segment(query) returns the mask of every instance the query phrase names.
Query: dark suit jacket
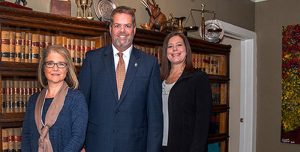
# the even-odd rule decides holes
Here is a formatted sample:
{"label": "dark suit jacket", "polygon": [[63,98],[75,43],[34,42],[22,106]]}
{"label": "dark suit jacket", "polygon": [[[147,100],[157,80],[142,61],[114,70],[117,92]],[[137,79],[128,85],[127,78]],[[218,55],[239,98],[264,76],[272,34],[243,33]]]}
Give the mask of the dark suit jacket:
{"label": "dark suit jacket", "polygon": [[88,52],[79,75],[80,89],[84,94],[88,103],[89,111],[89,116],[86,140],[86,152],[159,152],[161,147],[163,123],[162,112],[161,84],[159,66],[155,57],[150,56],[134,48],[132,50],[124,84],[121,95],[120,100],[118,100],[114,62],[112,46],[110,45],[103,48]]}
{"label": "dark suit jacket", "polygon": [[209,129],[210,115],[212,101],[211,88],[208,77],[204,72],[198,71],[192,72],[184,71],[184,72],[172,88],[170,92],[168,101],[169,121],[169,134],[168,141],[167,152],[205,152],[207,147],[207,141]]}

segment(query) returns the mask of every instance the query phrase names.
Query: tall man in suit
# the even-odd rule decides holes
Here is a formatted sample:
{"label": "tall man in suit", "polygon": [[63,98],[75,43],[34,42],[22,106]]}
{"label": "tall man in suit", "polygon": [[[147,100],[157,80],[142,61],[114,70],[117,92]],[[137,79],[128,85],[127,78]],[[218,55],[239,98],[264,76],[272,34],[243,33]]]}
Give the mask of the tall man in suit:
{"label": "tall man in suit", "polygon": [[[88,52],[79,75],[80,89],[84,94],[88,103],[89,109],[89,117],[85,148],[87,152],[160,152],[162,140],[163,119],[162,115],[161,82],[158,62],[155,57],[148,55],[133,47],[132,43],[136,31],[135,14],[135,10],[124,6],[119,6],[111,13],[111,23],[109,28],[112,40],[112,44],[105,47]],[[118,75],[119,60],[125,63],[125,81],[119,81]],[[119,84],[121,84],[121,89],[119,89]],[[123,54],[121,57],[119,53]]]}

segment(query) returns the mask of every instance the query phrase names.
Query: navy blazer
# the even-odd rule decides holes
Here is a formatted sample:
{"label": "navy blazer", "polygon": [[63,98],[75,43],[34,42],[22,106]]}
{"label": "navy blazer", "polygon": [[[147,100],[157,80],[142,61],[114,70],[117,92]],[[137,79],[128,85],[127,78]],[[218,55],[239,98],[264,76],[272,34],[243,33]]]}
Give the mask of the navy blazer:
{"label": "navy blazer", "polygon": [[[64,105],[58,116],[57,120],[54,125],[50,128],[49,133],[50,140],[53,148],[53,152],[80,152],[83,145],[86,131],[88,115],[88,109],[83,94],[78,90],[69,89],[67,95],[65,99]],[[37,129],[35,121],[35,109],[36,101],[38,97],[39,93],[35,93],[30,97],[23,124],[22,133],[22,141],[21,146],[22,152],[38,152],[38,140],[40,136]]]}
{"label": "navy blazer", "polygon": [[88,103],[89,114],[88,126],[85,147],[87,152],[95,152],[99,151],[104,152],[160,152],[162,140],[163,121],[162,110],[161,84],[159,66],[155,57],[146,54],[134,48],[132,50],[120,99],[118,101],[114,60],[112,46],[109,45],[103,48],[88,52],[85,59],[79,75],[80,89],[84,94]]}

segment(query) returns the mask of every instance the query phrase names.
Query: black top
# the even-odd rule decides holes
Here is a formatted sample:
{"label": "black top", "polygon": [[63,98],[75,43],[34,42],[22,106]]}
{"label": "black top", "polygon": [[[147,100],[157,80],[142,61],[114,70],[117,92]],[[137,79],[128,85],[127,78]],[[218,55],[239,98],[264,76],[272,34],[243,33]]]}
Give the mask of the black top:
{"label": "black top", "polygon": [[207,148],[207,141],[209,129],[210,116],[211,110],[212,101],[211,88],[208,77],[204,72],[200,71],[195,71],[191,72],[185,71],[183,73],[175,84],[171,89],[168,101],[169,121],[169,132],[167,152],[205,152]]}

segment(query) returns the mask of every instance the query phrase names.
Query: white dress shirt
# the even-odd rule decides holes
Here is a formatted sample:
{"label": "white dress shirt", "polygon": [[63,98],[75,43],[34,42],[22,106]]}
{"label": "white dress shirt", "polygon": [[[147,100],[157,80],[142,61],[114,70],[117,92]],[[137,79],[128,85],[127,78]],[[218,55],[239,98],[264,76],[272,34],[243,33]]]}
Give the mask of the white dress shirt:
{"label": "white dress shirt", "polygon": [[[127,71],[128,66],[130,57],[132,50],[133,46],[131,45],[129,48],[122,52],[123,54],[123,59],[125,63],[125,71]],[[116,70],[119,59],[119,57],[117,53],[119,53],[119,51],[113,46],[115,45],[112,45],[113,51],[114,60],[115,66],[115,70]]]}

